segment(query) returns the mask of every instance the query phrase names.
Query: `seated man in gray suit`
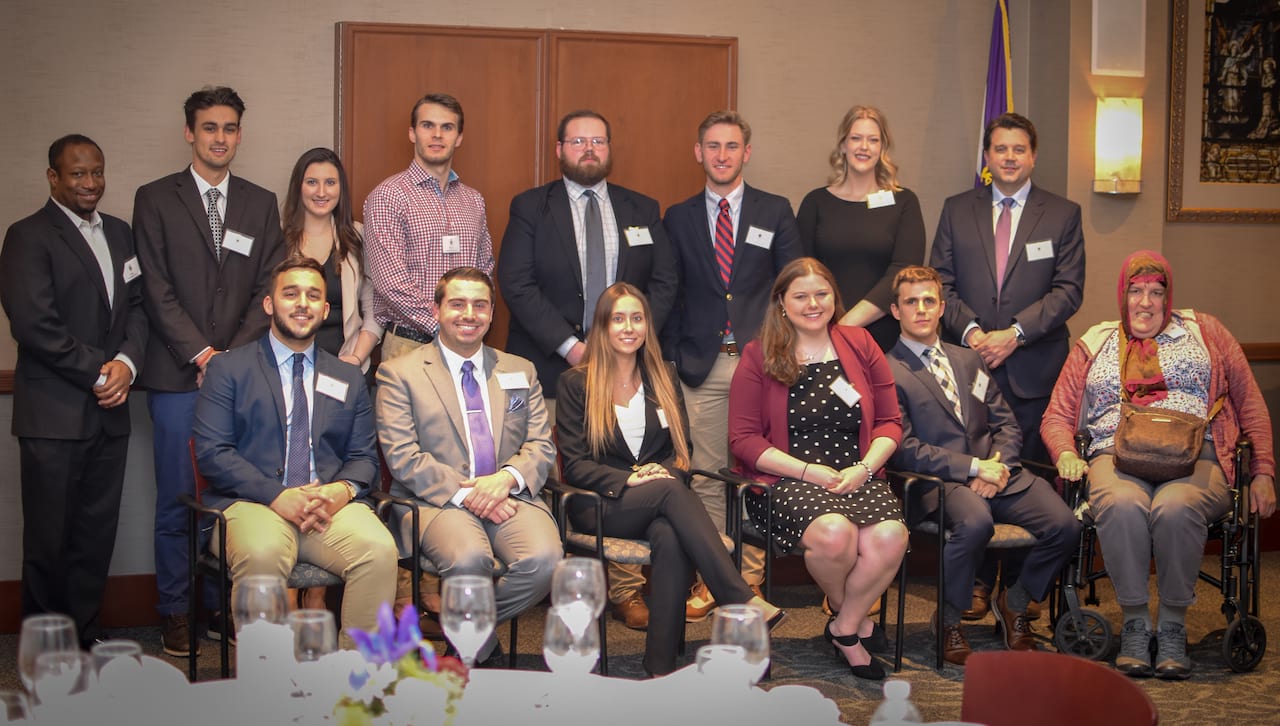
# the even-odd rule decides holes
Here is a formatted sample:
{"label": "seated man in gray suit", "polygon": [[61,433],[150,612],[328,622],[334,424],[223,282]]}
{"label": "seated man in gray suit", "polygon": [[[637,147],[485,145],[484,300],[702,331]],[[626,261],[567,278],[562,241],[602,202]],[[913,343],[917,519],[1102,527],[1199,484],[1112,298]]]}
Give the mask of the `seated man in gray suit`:
{"label": "seated man in gray suit", "polygon": [[[434,297],[439,328],[434,342],[380,365],[376,406],[379,439],[393,480],[391,493],[419,501],[421,531],[415,535],[444,580],[459,574],[492,574],[496,558],[506,569],[494,586],[498,623],[517,616],[549,593],[553,566],[564,556],[556,525],[539,494],[555,459],[549,417],[535,370],[530,361],[485,346],[482,341],[490,326],[494,302],[494,283],[481,269],[460,266],[443,274],[436,286]],[[492,636],[478,654],[477,662],[490,658],[497,644]]]}
{"label": "seated man in gray suit", "polygon": [[[1078,540],[1079,524],[1068,507],[1047,482],[1020,467],[1021,433],[1013,414],[977,351],[940,342],[938,329],[945,307],[940,276],[933,268],[914,266],[901,270],[894,279],[891,312],[900,323],[900,339],[887,356],[894,376],[903,419],[903,438],[893,460],[897,467],[938,477],[946,483],[945,527],[952,532],[945,549],[946,579],[942,617],[944,660],[962,666],[971,650],[960,629],[961,611],[970,605],[973,577],[997,522],[1021,525],[1038,539],[1025,558],[1019,578],[995,599],[992,609],[1009,650],[1035,650],[1027,608],[1031,601],[1043,599]],[[938,508],[937,490],[923,496],[920,510],[930,513]]]}

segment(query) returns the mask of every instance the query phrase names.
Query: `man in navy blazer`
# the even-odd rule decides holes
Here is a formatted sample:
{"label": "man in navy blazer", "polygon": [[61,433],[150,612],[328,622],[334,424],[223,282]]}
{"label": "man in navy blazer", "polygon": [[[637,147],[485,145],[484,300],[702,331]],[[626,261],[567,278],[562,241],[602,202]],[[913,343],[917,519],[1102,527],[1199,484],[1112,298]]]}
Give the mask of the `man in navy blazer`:
{"label": "man in navy blazer", "polygon": [[245,576],[261,573],[286,577],[299,559],[345,577],[342,647],[353,647],[348,628],[377,629],[377,608],[395,595],[397,554],[392,536],[364,500],[379,473],[373,410],[361,370],[317,348],[314,335],[328,313],[323,266],[308,257],[290,257],[275,268],[272,293],[261,302],[272,323],[268,335],[211,360],[196,405],[194,435],[198,467],[211,486],[203,497],[206,504],[223,510],[227,518],[227,556],[234,589]]}
{"label": "man in navy blazer", "polygon": [[9,226],[0,255],[0,296],[18,346],[14,386],[12,432],[19,440],[23,515],[22,616],[53,612],[69,613],[75,622],[82,646],[103,636],[97,620],[115,542],[130,430],[129,390],[146,347],[148,328],[141,302],[139,269],[127,223],[95,210],[105,190],[105,161],[100,147],[86,136],[70,135],[57,139],[48,150],[50,198],[41,210]]}
{"label": "man in navy blazer", "polygon": [[[668,209],[663,223],[678,261],[679,285],[673,311],[662,332],[664,353],[676,363],[692,428],[692,468],[713,471],[728,465],[728,395],[740,348],[755,337],[761,326],[774,279],[783,266],[802,255],[798,229],[789,200],[746,185],[742,175],[751,155],[751,128],[744,118],[735,111],[714,111],[700,124],[693,154],[706,173],[705,190]],[[726,504],[723,483],[695,476],[690,484],[719,528],[726,527]],[[695,584],[687,609],[689,618],[702,619],[715,605],[702,580]],[[763,578],[763,551],[749,546],[742,556],[746,582],[757,587]]]}
{"label": "man in navy blazer", "polygon": [[[1037,140],[1034,124],[1020,114],[1008,113],[991,122],[984,135],[984,156],[993,178],[992,187],[969,190],[945,200],[931,252],[931,264],[941,276],[947,308],[942,327],[945,340],[975,349],[992,372],[1025,435],[1021,455],[1028,460],[1047,461],[1047,454],[1038,434],[1039,422],[1070,347],[1067,321],[1081,305],[1085,273],[1085,250],[1081,227],[1081,210],[1078,204],[1031,184],[1030,178],[1035,165]],[[1007,260],[1002,266],[996,245],[1006,214]]]}
{"label": "man in navy blazer", "polygon": [[[971,650],[960,629],[961,611],[969,607],[973,578],[996,522],[1023,526],[1037,538],[1016,579],[999,594],[992,608],[1009,649],[1035,650],[1027,608],[1032,600],[1043,600],[1079,538],[1079,522],[1049,484],[1020,466],[1021,431],[980,356],[975,351],[940,342],[937,328],[947,306],[941,298],[941,280],[933,269],[912,265],[895,276],[892,314],[900,321],[901,337],[888,356],[903,416],[903,440],[892,460],[898,468],[939,477],[946,488],[945,526],[951,532],[945,547],[946,577],[942,618],[944,659],[962,666]],[[939,498],[936,489],[912,504],[922,513],[937,511]]]}
{"label": "man in navy blazer", "polygon": [[218,353],[259,339],[269,326],[260,301],[270,293],[271,269],[284,255],[276,195],[229,172],[239,144],[244,103],[232,88],[220,87],[198,90],[185,101],[185,138],[192,148],[191,166],[138,188],[135,199],[133,228],[143,275],[143,302],[153,329],[139,383],[148,390],[148,407],[153,423],[153,452],[156,477],[155,564],[164,653],[180,657],[188,656],[186,510],[177,500],[178,493],[194,491],[194,479],[187,449],[199,383],[211,358]]}
{"label": "man in navy blazer", "polygon": [[[547,397],[553,397],[559,375],[582,358],[587,327],[598,296],[608,286],[619,281],[631,282],[647,294],[659,330],[671,310],[677,287],[675,264],[656,200],[606,181],[612,167],[610,152],[611,132],[607,119],[592,110],[581,110],[569,113],[559,122],[556,152],[564,178],[521,193],[513,199],[497,265],[497,282],[511,314],[507,351],[532,361]],[[597,205],[600,241],[592,243],[590,206]],[[589,269],[593,260],[599,260],[598,278]]]}

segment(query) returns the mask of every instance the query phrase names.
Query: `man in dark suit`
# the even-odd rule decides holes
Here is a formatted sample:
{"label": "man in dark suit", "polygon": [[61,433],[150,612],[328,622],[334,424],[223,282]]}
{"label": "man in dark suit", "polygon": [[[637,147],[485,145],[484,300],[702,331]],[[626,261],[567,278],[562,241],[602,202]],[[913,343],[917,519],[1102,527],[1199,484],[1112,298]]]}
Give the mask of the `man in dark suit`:
{"label": "man in dark suit", "polygon": [[[943,322],[944,339],[976,350],[990,370],[1023,431],[1022,459],[1046,462],[1049,456],[1037,431],[1052,390],[1070,349],[1067,322],[1081,304],[1085,273],[1085,252],[1079,205],[1032,184],[1030,180],[1036,161],[1037,136],[1034,125],[1022,115],[1007,113],[992,121],[984,132],[984,158],[992,176],[992,187],[975,189],[950,197],[943,206],[929,261],[941,276],[947,309]],[[986,614],[997,568],[994,560],[984,565],[974,586],[972,607],[966,617],[981,618]],[[1016,570],[1016,556],[1004,559],[1006,570]]]}
{"label": "man in dark suit", "polygon": [[299,559],[346,577],[342,609],[342,647],[354,648],[347,629],[376,630],[378,608],[394,598],[397,566],[394,540],[364,499],[379,473],[372,406],[361,370],[314,346],[316,332],[329,312],[323,266],[309,257],[288,258],[275,268],[271,294],[261,302],[271,321],[269,334],[210,361],[196,404],[194,439],[199,469],[211,485],[203,500],[227,516],[227,558],[234,589],[245,576],[259,574],[287,576]]}
{"label": "man in dark suit", "polygon": [[[933,269],[912,265],[895,276],[892,313],[900,322],[901,338],[888,355],[903,415],[903,440],[892,460],[897,467],[942,478],[946,491],[945,527],[952,533],[945,546],[946,579],[942,614],[944,659],[962,666],[971,650],[960,629],[961,611],[969,606],[974,575],[996,522],[1020,525],[1038,538],[1026,557],[1017,580],[999,594],[992,608],[1008,649],[1035,650],[1027,608],[1031,601],[1044,598],[1079,538],[1079,524],[1068,507],[1047,482],[1020,467],[1021,431],[980,356],[975,351],[940,342],[937,328],[947,306],[941,298],[942,281]],[[918,505],[923,514],[936,511],[939,499],[936,490],[926,494]]]}
{"label": "man in dark suit", "polygon": [[[435,341],[382,364],[378,370],[377,417],[378,435],[392,479],[391,493],[418,501],[421,531],[413,533],[407,512],[401,523],[402,540],[416,536],[443,579],[459,574],[492,575],[496,559],[506,566],[494,587],[497,622],[509,620],[540,601],[550,591],[552,571],[564,555],[556,525],[540,494],[555,459],[549,414],[531,362],[482,344],[490,325],[495,296],[492,280],[476,267],[456,267],[440,276],[434,297],[439,325]],[[498,644],[492,635],[478,653],[477,662],[487,660]]]}
{"label": "man in dark suit", "polygon": [[[751,127],[738,113],[717,110],[701,122],[693,154],[706,173],[705,190],[668,209],[663,223],[678,261],[679,285],[674,308],[663,332],[664,353],[676,362],[692,430],[692,468],[713,471],[728,465],[728,399],[730,382],[737,366],[739,348],[755,337],[763,320],[774,278],[783,266],[802,255],[798,228],[788,199],[745,185],[742,173],[751,156]],[[726,503],[723,483],[696,476],[691,483],[717,527],[725,529]],[[697,621],[706,616],[716,603],[699,579],[687,603],[687,616]],[[750,546],[742,555],[745,580],[757,589],[763,578],[763,551]]]}
{"label": "man in dark suit", "polygon": [[128,394],[147,343],[148,327],[141,301],[139,271],[129,227],[124,221],[95,211],[105,189],[105,159],[99,146],[86,136],[69,134],[55,141],[48,151],[50,198],[41,210],[9,226],[0,255],[0,297],[17,344],[12,433],[19,438],[23,514],[22,615],[59,612],[72,616],[83,647],[101,637],[98,615],[115,542],[130,430]]}
{"label": "man in dark suit", "polygon": [[154,425],[153,451],[157,486],[155,521],[155,563],[164,653],[182,657],[188,656],[187,589],[186,510],[177,500],[178,493],[195,491],[188,451],[198,387],[210,359],[219,352],[259,339],[269,324],[260,301],[270,293],[271,268],[284,256],[276,195],[229,173],[239,144],[244,103],[232,88],[220,87],[196,91],[185,101],[185,139],[193,147],[190,167],[140,187],[135,198],[133,225],[143,276],[143,302],[153,330],[146,353],[141,384],[149,390],[148,406]]}
{"label": "man in dark suit", "polygon": [[559,123],[556,151],[564,178],[524,192],[512,199],[509,223],[503,238],[497,268],[498,282],[511,314],[507,350],[533,362],[544,390],[554,392],[559,374],[582,358],[586,332],[600,292],[616,281],[631,282],[647,294],[659,330],[673,307],[677,283],[675,264],[655,200],[606,181],[612,166],[610,153],[611,133],[607,119],[592,110],[579,110],[566,115]]}

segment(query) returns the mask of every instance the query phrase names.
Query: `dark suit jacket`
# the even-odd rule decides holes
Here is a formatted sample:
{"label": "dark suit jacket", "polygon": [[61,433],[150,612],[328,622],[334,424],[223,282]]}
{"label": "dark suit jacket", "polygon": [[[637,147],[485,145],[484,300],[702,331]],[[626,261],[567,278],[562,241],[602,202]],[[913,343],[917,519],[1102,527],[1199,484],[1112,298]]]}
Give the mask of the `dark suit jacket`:
{"label": "dark suit jacket", "polygon": [[[987,459],[999,451],[1002,461],[1011,468],[1010,480],[1000,497],[1027,489],[1035,477],[1020,466],[1022,436],[1013,413],[1005,401],[996,382],[975,351],[943,342],[943,347],[955,375],[964,423],[956,419],[954,411],[933,374],[917,356],[900,340],[888,354],[902,414],[903,439],[893,458],[895,466],[907,470],[931,475],[958,486],[968,485],[971,458]],[[983,399],[979,400],[972,393],[979,373],[986,374],[988,381]],[[937,507],[936,493],[926,494],[925,512]]]}
{"label": "dark suit jacket", "polygon": [[[673,312],[663,329],[664,354],[676,362],[681,379],[690,386],[700,386],[710,371],[718,354],[726,320],[731,321],[736,342],[742,347],[756,336],[762,323],[774,279],[782,267],[803,254],[795,217],[787,199],[745,185],[736,235],[733,265],[728,289],[722,281],[710,231],[704,191],[668,209],[663,222],[678,262],[679,287]],[[773,233],[772,245],[768,250],[745,242],[751,225]]]}
{"label": "dark suit jacket", "polygon": [[221,351],[253,342],[264,334],[269,324],[261,302],[270,291],[270,272],[284,255],[276,195],[234,175],[230,178],[224,227],[255,238],[248,257],[224,248],[220,263],[216,258],[208,218],[190,168],[139,187],[135,198],[133,228],[143,273],[143,299],[153,330],[140,383],[151,390],[173,392],[195,390],[197,367],[189,361],[208,345]]}
{"label": "dark suit jacket", "polygon": [[[583,339],[583,285],[570,202],[563,180],[558,180],[522,193],[512,200],[509,223],[504,235],[497,267],[498,283],[511,314],[507,351],[533,361],[544,390],[550,391],[568,364],[555,350],[572,335]],[[655,200],[611,183],[607,190],[618,227],[618,256],[615,280],[631,283],[647,294],[654,319],[650,324],[660,331],[672,308],[678,284],[675,263]],[[630,247],[623,231],[630,227],[647,227],[654,244]]]}
{"label": "dark suit jacket", "polygon": [[0,255],[0,301],[9,317],[12,334],[18,345],[15,375],[12,432],[15,436],[60,439],[86,439],[101,432],[115,437],[131,432],[128,405],[101,409],[92,390],[103,364],[123,352],[141,370],[148,336],[148,326],[141,300],[141,278],[124,283],[124,264],[135,255],[129,226],[122,220],[102,213],[103,227],[114,270],[114,302],[110,304],[101,269],[84,236],[51,199],[40,211],[9,226]]}
{"label": "dark suit jacket", "polygon": [[[557,444],[562,461],[562,478],[570,485],[595,491],[603,496],[615,499],[621,497],[627,488],[627,480],[633,472],[633,465],[655,462],[662,464],[673,476],[686,481],[689,473],[675,466],[675,450],[669,430],[661,425],[656,398],[652,394],[649,376],[644,374],[646,428],[638,456],[633,456],[617,424],[602,456],[598,459],[592,453],[587,437],[586,425],[585,372],[578,367],[567,371],[559,378],[556,415]],[[689,435],[688,416],[681,409],[680,416],[687,442]],[[677,397],[682,395],[678,384],[675,389]]]}
{"label": "dark suit jacket", "polygon": [[[988,187],[967,191],[945,200],[932,248],[930,264],[941,274],[946,307],[943,323],[944,340],[958,344],[966,326],[975,319],[983,330],[1004,329],[1016,321],[1023,327],[1028,344],[1014,351],[1004,363],[1013,393],[1022,398],[1048,397],[1069,351],[1069,333],[1066,323],[1081,305],[1085,271],[1085,250],[1081,227],[1081,212],[1078,204],[1032,185],[1011,247],[1004,284],[996,297],[994,233],[992,212],[993,194]],[[1026,245],[1045,240],[1052,241],[1053,258],[1032,261],[1027,260]]]}
{"label": "dark suit jacket", "polygon": [[[282,492],[287,443],[287,420],[284,393],[269,341],[266,337],[211,359],[197,401],[193,431],[199,469],[211,485],[204,498],[204,503],[223,510],[239,499],[268,505]],[[348,384],[344,402],[318,391],[314,393],[311,429],[312,447],[318,478],[324,483],[347,479],[363,489],[375,481],[379,467],[372,406],[361,370],[317,349],[315,371]]]}

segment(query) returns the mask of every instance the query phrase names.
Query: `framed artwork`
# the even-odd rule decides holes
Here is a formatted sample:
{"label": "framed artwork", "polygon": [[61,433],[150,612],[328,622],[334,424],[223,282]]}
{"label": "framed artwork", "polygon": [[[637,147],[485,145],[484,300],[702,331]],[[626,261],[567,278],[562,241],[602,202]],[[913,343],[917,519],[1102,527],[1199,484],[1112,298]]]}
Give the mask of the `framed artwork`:
{"label": "framed artwork", "polygon": [[1171,221],[1259,223],[1280,222],[1280,73],[1280,3],[1266,0],[1174,0],[1171,45],[1170,134],[1166,220]]}

